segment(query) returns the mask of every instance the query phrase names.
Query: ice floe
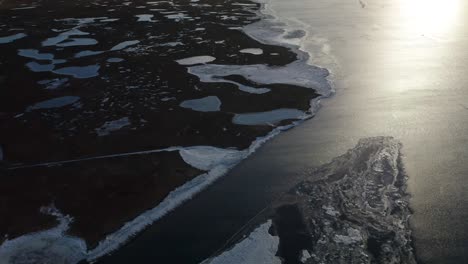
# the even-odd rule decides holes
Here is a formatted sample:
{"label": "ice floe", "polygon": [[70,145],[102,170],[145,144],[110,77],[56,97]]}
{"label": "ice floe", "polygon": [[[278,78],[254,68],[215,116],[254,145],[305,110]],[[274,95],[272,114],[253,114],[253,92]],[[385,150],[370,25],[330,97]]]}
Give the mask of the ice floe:
{"label": "ice floe", "polygon": [[191,17],[183,13],[179,13],[175,14],[170,14],[165,16],[166,18],[176,20],[174,21],[179,21],[184,19],[188,19],[191,18]]}
{"label": "ice floe", "polygon": [[178,63],[178,64],[187,66],[188,65],[203,64],[211,62],[215,60],[216,60],[216,58],[212,56],[209,56],[205,55],[203,56],[197,56],[181,59],[175,61]]}
{"label": "ice floe", "polygon": [[183,101],[180,105],[180,106],[184,108],[188,108],[196,111],[205,112],[209,112],[220,111],[221,102],[217,96],[209,96],[202,98]]}
{"label": "ice floe", "polygon": [[72,76],[76,78],[82,79],[94,77],[99,75],[99,71],[100,67],[99,65],[91,65],[87,66],[78,66],[66,67],[55,70],[53,72],[57,74],[63,75],[67,75]]}
{"label": "ice floe", "polygon": [[55,65],[53,64],[42,64],[35,62],[30,62],[25,65],[32,71],[35,72],[43,72],[52,71],[55,67]]}
{"label": "ice floe", "polygon": [[112,132],[119,130],[124,127],[131,125],[130,121],[128,117],[124,117],[116,120],[110,121],[105,122],[102,126],[96,129],[96,134],[97,132],[98,136],[104,136],[108,135]]}
{"label": "ice floe", "polygon": [[27,35],[23,33],[18,33],[13,35],[2,37],[0,37],[0,44],[5,44],[10,43],[16,40],[26,37]]}
{"label": "ice floe", "polygon": [[116,63],[124,61],[124,59],[120,58],[111,58],[107,59],[107,62],[112,63]]}
{"label": "ice floe", "polygon": [[137,40],[132,40],[130,41],[125,41],[118,44],[111,48],[110,51],[117,51],[122,50],[126,48],[137,44],[141,42]]}
{"label": "ice floe", "polygon": [[64,97],[59,97],[36,103],[36,104],[32,105],[27,108],[28,111],[42,109],[47,109],[58,108],[73,104],[77,102],[80,98],[81,97],[73,96],[62,96]]}
{"label": "ice floe", "polygon": [[47,39],[42,42],[42,46],[54,46],[66,40],[71,36],[80,36],[89,35],[89,33],[81,31],[81,30],[75,28],[64,32],[62,32],[58,35]]}
{"label": "ice floe", "polygon": [[45,89],[47,89],[51,90],[56,89],[65,84],[69,79],[67,78],[55,78],[57,79],[48,80],[44,80],[38,81],[38,84],[45,85],[46,85]]}
{"label": "ice floe", "polygon": [[139,14],[141,15],[136,15],[134,16],[138,18],[137,22],[157,22],[151,19],[155,16],[151,14]]}
{"label": "ice floe", "polygon": [[269,220],[257,228],[244,239],[230,249],[211,259],[203,261],[202,264],[257,264],[261,263],[276,264],[280,264],[282,263],[281,259],[276,256],[279,244],[279,237],[273,236],[268,232],[272,224],[272,220]]}
{"label": "ice floe", "polygon": [[251,54],[254,55],[259,55],[263,54],[263,50],[258,48],[248,48],[240,50],[241,53]]}
{"label": "ice floe", "polygon": [[95,45],[99,42],[97,40],[90,38],[71,38],[69,41],[65,42],[61,42],[57,44],[56,45],[56,46],[61,47],[81,46],[83,46]]}
{"label": "ice floe", "polygon": [[201,81],[208,82],[225,82],[218,77],[222,77],[232,75],[240,75],[247,79],[256,83],[265,84],[287,84],[310,88],[317,90],[321,94],[329,95],[331,90],[330,86],[326,78],[328,75],[328,70],[306,64],[302,61],[296,61],[284,66],[270,66],[261,64],[249,65],[220,65],[214,64],[198,65],[189,67],[189,73],[190,73],[199,77]]}
{"label": "ice floe", "polygon": [[84,240],[65,234],[73,218],[64,215],[52,206],[41,208],[41,212],[45,214],[55,216],[59,223],[56,227],[50,229],[21,236],[11,240],[7,239],[4,243],[0,245],[0,263],[7,264],[30,263],[64,263],[73,264],[77,263],[85,257],[86,247]]}
{"label": "ice floe", "polygon": [[54,54],[48,53],[40,53],[38,50],[34,49],[19,49],[18,51],[18,55],[23,57],[30,58],[38,60],[53,60],[54,58]]}
{"label": "ice floe", "polygon": [[305,112],[295,109],[277,109],[271,111],[261,112],[247,113],[237,114],[233,117],[232,122],[239,125],[266,125],[275,124],[281,121],[289,119],[302,119],[307,116]]}
{"label": "ice floe", "polygon": [[167,43],[159,44],[159,46],[168,46],[172,47],[180,45],[185,45],[181,42],[169,42]]}
{"label": "ice floe", "polygon": [[224,149],[208,146],[199,146],[195,147],[191,147],[185,148],[180,150],[180,154],[184,161],[190,165],[201,170],[209,171],[210,170],[217,166],[222,165],[229,167],[237,163],[242,159],[245,154],[244,152],[232,149]]}
{"label": "ice floe", "polygon": [[84,50],[79,52],[74,55],[75,58],[79,58],[84,57],[98,55],[103,53],[106,51],[98,51]]}
{"label": "ice floe", "polygon": [[100,20],[105,20],[109,18],[107,17],[90,17],[86,18],[70,18],[58,19],[55,21],[59,21],[63,22],[80,27],[81,26],[87,24],[94,23]]}

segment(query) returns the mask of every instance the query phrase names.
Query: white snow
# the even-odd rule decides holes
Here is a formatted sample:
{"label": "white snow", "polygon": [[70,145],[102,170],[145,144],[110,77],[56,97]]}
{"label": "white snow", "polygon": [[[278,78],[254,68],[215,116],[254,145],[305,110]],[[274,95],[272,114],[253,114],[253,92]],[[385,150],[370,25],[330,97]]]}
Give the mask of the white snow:
{"label": "white snow", "polygon": [[272,220],[269,220],[257,228],[246,238],[237,244],[232,248],[213,258],[203,261],[202,264],[260,264],[264,263],[273,264],[282,264],[281,260],[276,255],[279,243],[279,237],[270,235],[268,231],[272,224]]}
{"label": "white snow", "polygon": [[182,107],[191,109],[195,111],[206,112],[211,112],[220,111],[221,102],[217,96],[209,96],[198,99],[195,99],[183,101],[180,105]]}
{"label": "white snow", "polygon": [[216,60],[216,58],[211,56],[196,56],[192,57],[176,60],[177,63],[181,65],[188,65],[203,64],[211,62],[215,60]]}
{"label": "white snow", "polygon": [[241,53],[251,54],[255,55],[259,55],[263,54],[263,50],[258,48],[248,48],[240,50]]}

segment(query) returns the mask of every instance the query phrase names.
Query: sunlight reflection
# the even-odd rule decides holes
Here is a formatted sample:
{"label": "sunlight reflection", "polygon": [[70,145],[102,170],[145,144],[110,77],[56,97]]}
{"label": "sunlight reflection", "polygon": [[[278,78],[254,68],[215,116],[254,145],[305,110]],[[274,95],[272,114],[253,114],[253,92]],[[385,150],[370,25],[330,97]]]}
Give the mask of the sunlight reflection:
{"label": "sunlight reflection", "polygon": [[462,0],[402,0],[400,7],[400,15],[406,25],[406,27],[411,33],[415,33],[427,35],[438,36],[448,33],[453,27],[458,17],[461,3]]}

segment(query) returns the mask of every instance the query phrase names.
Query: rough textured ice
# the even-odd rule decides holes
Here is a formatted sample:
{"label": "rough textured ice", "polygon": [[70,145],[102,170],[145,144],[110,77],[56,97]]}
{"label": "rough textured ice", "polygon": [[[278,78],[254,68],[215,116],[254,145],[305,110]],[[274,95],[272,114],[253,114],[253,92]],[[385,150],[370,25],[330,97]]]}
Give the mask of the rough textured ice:
{"label": "rough textured ice", "polygon": [[211,259],[202,262],[202,264],[261,264],[265,263],[272,264],[282,264],[281,259],[276,256],[279,243],[279,237],[270,235],[268,231],[273,223],[269,220],[257,228],[246,238],[237,244],[231,249]]}
{"label": "rough textured ice", "polygon": [[306,114],[302,111],[295,109],[279,109],[275,110],[263,112],[248,113],[236,114],[231,121],[235,124],[244,125],[268,125],[277,123],[283,120],[292,119],[302,119]]}
{"label": "rough textured ice", "polygon": [[80,98],[76,96],[62,96],[64,97],[59,97],[37,103],[29,107],[28,106],[28,110],[47,109],[64,107],[65,106],[73,104],[79,100]]}
{"label": "rough textured ice", "polygon": [[185,59],[176,60],[177,63],[181,65],[188,65],[203,64],[211,62],[215,60],[216,60],[216,58],[211,56],[193,56],[195,57],[183,58]]}
{"label": "rough textured ice", "polygon": [[202,98],[183,101],[180,105],[180,106],[184,108],[188,108],[196,111],[205,112],[211,112],[220,111],[221,102],[217,96],[209,96]]}

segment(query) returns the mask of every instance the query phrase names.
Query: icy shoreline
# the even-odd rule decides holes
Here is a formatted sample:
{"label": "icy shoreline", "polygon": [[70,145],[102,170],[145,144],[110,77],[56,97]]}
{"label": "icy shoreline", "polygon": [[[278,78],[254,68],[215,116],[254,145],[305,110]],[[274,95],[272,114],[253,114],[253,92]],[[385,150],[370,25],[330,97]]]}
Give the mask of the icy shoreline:
{"label": "icy shoreline", "polygon": [[[268,7],[268,2],[262,1],[258,14],[263,20],[245,26],[242,30],[249,36],[262,43],[287,47],[297,54],[298,60],[281,67],[269,67],[265,65],[248,65],[250,72],[259,72],[266,75],[264,79],[257,79],[242,69],[242,65],[232,67],[212,64],[197,66],[202,72],[194,73],[191,66],[189,70],[203,80],[203,74],[214,75],[213,68],[218,76],[220,71],[224,71],[226,76],[233,73],[241,75],[250,80],[267,83],[280,83],[291,84],[316,89],[321,95],[310,102],[310,110],[293,123],[285,126],[276,127],[265,136],[257,138],[247,149],[241,150],[222,149],[209,146],[181,147],[173,147],[165,149],[118,154],[112,156],[122,156],[164,151],[178,151],[186,163],[207,172],[182,185],[173,191],[157,206],[145,212],[123,226],[117,231],[109,235],[99,243],[97,247],[90,250],[86,249],[84,240],[66,235],[68,223],[72,221],[72,216],[63,216],[59,211],[54,214],[61,224],[57,227],[51,229],[25,235],[11,240],[7,239],[0,247],[0,261],[7,263],[15,263],[19,256],[23,256],[39,254],[47,257],[51,261],[62,259],[71,254],[74,256],[72,264],[84,259],[91,262],[117,249],[130,238],[184,202],[190,199],[220,177],[226,174],[229,170],[251,154],[264,143],[281,132],[300,124],[304,120],[312,117],[319,108],[320,100],[331,95],[333,91],[327,78],[328,70],[307,64],[310,55],[301,49],[300,42],[307,34],[305,31],[289,27],[280,21]],[[55,162],[53,165],[58,165],[70,162],[71,161]],[[293,79],[288,81],[289,74],[294,74]],[[45,166],[53,164],[38,164],[38,166]],[[21,242],[22,247],[13,246]],[[67,220],[66,224],[62,223],[63,218]],[[80,243],[80,247],[73,246]]]}

